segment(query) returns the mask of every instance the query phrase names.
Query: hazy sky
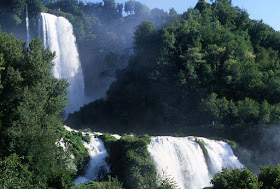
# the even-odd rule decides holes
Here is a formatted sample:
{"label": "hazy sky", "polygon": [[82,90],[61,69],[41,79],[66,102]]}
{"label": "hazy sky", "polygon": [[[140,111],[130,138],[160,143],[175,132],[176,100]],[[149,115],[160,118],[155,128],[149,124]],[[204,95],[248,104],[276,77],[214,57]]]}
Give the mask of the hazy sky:
{"label": "hazy sky", "polygon": [[[261,20],[261,18],[264,22],[264,23],[268,24],[278,31],[280,31],[280,0],[232,0],[232,1],[235,6],[239,6],[241,8],[246,9],[252,19]],[[167,11],[171,8],[174,7],[177,12],[181,13],[185,11],[190,7],[194,7],[197,2],[197,0],[137,0],[140,2],[150,7],[151,8],[159,8],[163,9]],[[84,0],[85,2],[89,1],[94,2],[102,2],[102,0]],[[127,1],[129,0],[116,0],[117,3],[122,3]],[[211,0],[206,0],[209,1]]]}

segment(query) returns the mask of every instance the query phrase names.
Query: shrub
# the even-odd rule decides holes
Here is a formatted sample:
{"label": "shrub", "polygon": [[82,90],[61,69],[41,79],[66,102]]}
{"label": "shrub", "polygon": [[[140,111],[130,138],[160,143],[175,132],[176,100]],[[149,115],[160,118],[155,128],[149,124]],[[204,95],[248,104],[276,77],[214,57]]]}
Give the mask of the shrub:
{"label": "shrub", "polygon": [[260,182],[264,183],[263,184],[262,189],[275,189],[280,188],[280,166],[279,164],[274,167],[273,166],[265,167],[260,167],[261,172],[260,172],[258,177]]}
{"label": "shrub", "polygon": [[227,169],[222,169],[222,172],[217,173],[211,181],[211,182],[213,185],[212,189],[230,189],[234,188],[251,189],[258,189],[261,185],[262,184],[258,182],[258,178],[250,171],[246,168],[242,168],[244,169],[235,169],[231,171],[230,171]]}

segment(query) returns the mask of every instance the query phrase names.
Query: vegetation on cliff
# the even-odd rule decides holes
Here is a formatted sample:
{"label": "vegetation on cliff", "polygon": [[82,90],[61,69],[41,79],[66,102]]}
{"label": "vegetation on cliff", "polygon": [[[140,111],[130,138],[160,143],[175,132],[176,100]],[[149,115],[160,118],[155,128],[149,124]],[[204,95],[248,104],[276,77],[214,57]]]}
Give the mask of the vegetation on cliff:
{"label": "vegetation on cliff", "polygon": [[137,26],[134,37],[134,54],[131,58],[128,67],[118,72],[116,81],[110,86],[105,99],[98,100],[82,107],[80,111],[69,116],[67,123],[74,127],[90,127],[95,130],[127,132],[147,132],[174,131],[183,130],[185,126],[189,125],[189,130],[197,128],[200,130],[201,125],[212,125],[214,132],[218,126],[222,128],[227,137],[239,141],[256,134],[256,125],[267,125],[273,123],[278,123],[280,112],[279,84],[280,78],[279,70],[280,33],[260,21],[251,20],[246,11],[232,6],[227,0],[221,0],[211,4],[200,2],[193,10],[192,8],[179,17],[177,21],[158,30],[151,22],[146,21]]}

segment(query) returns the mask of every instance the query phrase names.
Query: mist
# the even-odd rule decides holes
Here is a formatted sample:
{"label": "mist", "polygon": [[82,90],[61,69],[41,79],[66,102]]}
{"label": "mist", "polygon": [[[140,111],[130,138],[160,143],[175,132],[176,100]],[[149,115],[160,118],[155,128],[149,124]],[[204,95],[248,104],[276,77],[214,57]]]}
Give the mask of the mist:
{"label": "mist", "polygon": [[257,155],[261,164],[266,166],[269,165],[277,165],[275,164],[279,163],[280,155],[280,130],[279,125],[277,126],[275,125],[274,127],[268,128],[263,131],[259,148]]}
{"label": "mist", "polygon": [[[274,126],[269,126],[261,131],[254,137],[245,142],[246,146],[239,146],[236,150],[235,152],[243,164],[256,174],[260,173],[259,166],[270,166],[270,165],[274,166],[278,164],[279,164],[280,154],[280,130],[279,125],[272,125]],[[256,138],[260,138],[257,141]]]}
{"label": "mist", "polygon": [[[134,54],[134,49],[133,38],[136,27],[143,21],[151,21],[158,30],[166,25],[170,19],[170,13],[158,8],[152,10],[145,5],[136,1],[129,5],[117,3],[115,5],[99,3],[89,3],[80,6],[84,11],[94,22],[90,23],[91,27],[88,31],[89,33],[93,33],[94,37],[88,40],[88,36],[81,37],[80,28],[75,28],[75,22],[74,25],[74,30],[78,40],[77,41],[81,59],[83,71],[85,78],[85,94],[92,100],[103,98],[106,96],[106,92],[109,88],[110,84],[116,79],[116,71],[124,69],[127,66],[130,59]],[[64,7],[60,7],[62,11]]]}

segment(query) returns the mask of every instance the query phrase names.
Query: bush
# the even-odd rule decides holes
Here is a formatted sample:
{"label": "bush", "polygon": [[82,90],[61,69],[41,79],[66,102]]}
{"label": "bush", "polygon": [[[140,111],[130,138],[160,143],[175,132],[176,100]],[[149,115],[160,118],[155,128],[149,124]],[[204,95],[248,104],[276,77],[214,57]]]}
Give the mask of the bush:
{"label": "bush", "polygon": [[280,166],[278,163],[273,169],[273,166],[265,167],[260,167],[261,172],[260,172],[258,177],[259,179],[259,181],[263,183],[262,189],[275,189],[280,188]]}
{"label": "bush", "polygon": [[143,188],[144,185],[150,188],[151,183],[147,180],[156,180],[156,169],[151,157],[147,149],[147,147],[150,142],[150,136],[146,135],[137,136],[125,135],[119,140],[107,134],[99,137],[103,140],[110,156],[110,160],[112,175],[118,177],[124,184],[125,188]]}
{"label": "bush", "polygon": [[108,179],[108,181],[98,182],[92,182],[85,184],[81,184],[74,188],[77,189],[123,189],[122,183],[118,181],[118,179],[117,178],[113,178],[109,176]]}
{"label": "bush", "polygon": [[213,178],[211,181],[211,182],[213,185],[212,189],[230,189],[234,188],[251,189],[258,189],[261,185],[262,184],[258,182],[258,178],[250,171],[246,168],[242,168],[244,169],[235,169],[231,171],[230,171],[227,169],[223,169],[222,172],[217,173]]}
{"label": "bush", "polygon": [[17,189],[22,188],[30,188],[32,187],[31,180],[32,182],[31,176],[31,172],[28,171],[28,166],[22,164],[20,158],[15,154],[10,155],[12,156],[7,157],[4,161],[0,161],[0,188],[13,188]]}

